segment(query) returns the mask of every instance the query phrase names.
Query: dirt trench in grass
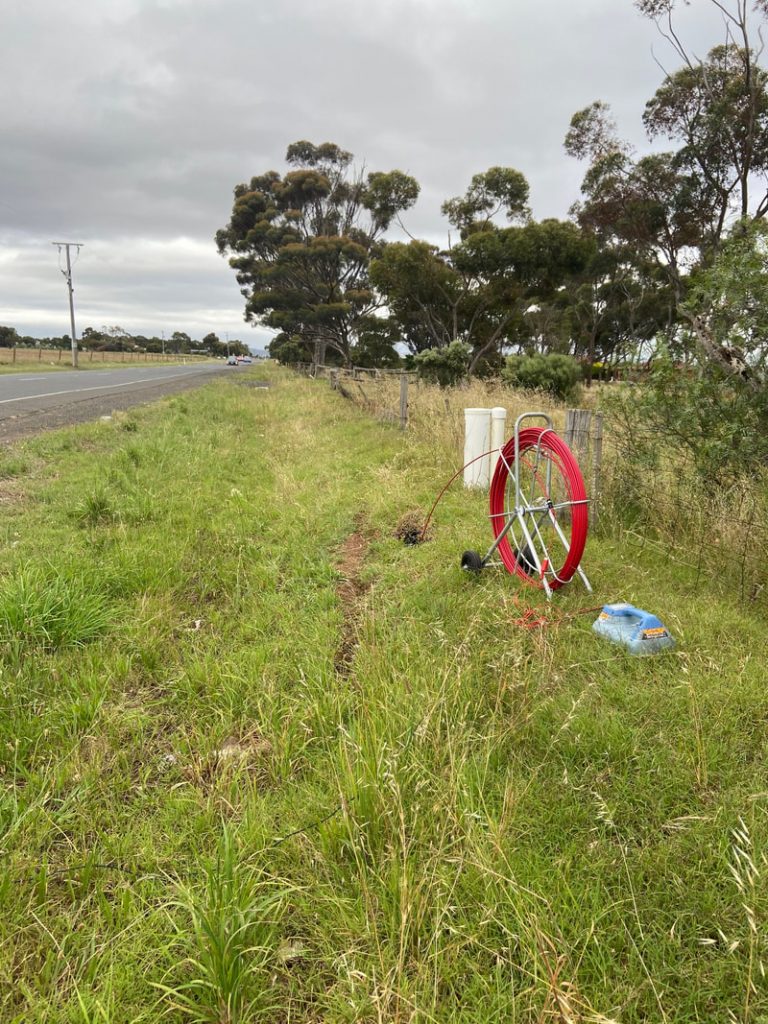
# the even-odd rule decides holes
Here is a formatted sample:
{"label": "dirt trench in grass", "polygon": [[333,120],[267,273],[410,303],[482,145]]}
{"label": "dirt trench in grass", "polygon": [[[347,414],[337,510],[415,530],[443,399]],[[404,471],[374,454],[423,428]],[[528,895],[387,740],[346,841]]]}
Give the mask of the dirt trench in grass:
{"label": "dirt trench in grass", "polygon": [[373,535],[365,533],[363,521],[359,516],[355,521],[356,529],[348,536],[339,549],[336,562],[336,567],[342,578],[338,584],[336,590],[343,617],[340,640],[334,656],[334,668],[338,677],[345,678],[350,675],[355,655],[359,642],[359,629],[363,603],[366,594],[372,585],[361,578],[361,573]]}

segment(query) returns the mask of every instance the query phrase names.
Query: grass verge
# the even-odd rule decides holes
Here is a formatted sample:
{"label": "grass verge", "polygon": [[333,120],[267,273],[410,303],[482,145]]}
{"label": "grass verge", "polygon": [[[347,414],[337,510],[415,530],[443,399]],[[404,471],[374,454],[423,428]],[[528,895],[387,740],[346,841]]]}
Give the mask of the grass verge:
{"label": "grass verge", "polygon": [[[172,358],[144,360],[139,353],[132,359],[102,358],[102,353],[94,353],[95,359],[89,358],[90,353],[80,351],[77,371],[96,370],[106,370],[145,366],[162,366],[193,365],[218,362],[214,358],[195,356],[180,356]],[[67,352],[61,360],[57,354],[44,353],[45,358],[38,360],[34,355],[34,350],[29,350],[23,358],[19,358],[17,362],[0,362],[0,376],[8,374],[24,374],[31,375],[39,373],[72,371],[71,358]]]}
{"label": "grass verge", "polygon": [[701,585],[693,566],[664,562],[652,546],[629,548],[618,532],[590,542],[586,558],[596,597],[572,590],[556,598],[561,613],[620,598],[658,612],[680,641],[674,654],[638,661],[592,636],[588,614],[546,629],[519,630],[520,604],[539,600],[505,575],[462,576],[457,559],[464,547],[482,547],[488,533],[483,499],[456,491],[442,504],[433,541],[407,549],[392,535],[402,512],[429,504],[458,455],[371,421],[326,388],[259,367],[273,376],[270,391],[243,388],[244,377],[19,445],[0,480],[0,536],[6,555],[0,586],[0,1020],[14,1022],[304,1021],[523,1022],[760,1021],[768,1012],[763,963],[768,901],[764,880],[768,849],[764,622],[746,606]]}

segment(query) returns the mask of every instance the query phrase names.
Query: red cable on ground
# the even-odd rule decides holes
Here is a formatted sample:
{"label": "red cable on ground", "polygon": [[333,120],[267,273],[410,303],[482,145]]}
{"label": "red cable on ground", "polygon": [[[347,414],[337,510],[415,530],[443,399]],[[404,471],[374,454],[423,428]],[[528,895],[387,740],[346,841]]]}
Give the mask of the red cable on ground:
{"label": "red cable on ground", "polygon": [[[585,547],[588,527],[588,509],[586,492],[582,476],[575,458],[569,448],[561,438],[550,429],[538,427],[530,427],[520,431],[518,450],[520,456],[530,449],[535,448],[547,452],[554,465],[561,473],[567,492],[567,500],[574,503],[570,506],[571,526],[570,545],[562,567],[555,570],[549,584],[553,590],[561,587],[571,579],[577,570]],[[490,513],[494,537],[498,537],[506,523],[505,495],[511,469],[514,473],[515,441],[512,437],[502,450],[490,487]],[[499,555],[506,569],[527,582],[532,582],[541,587],[543,581],[532,579],[518,561],[517,553],[511,547],[508,534],[500,543],[498,549]]]}
{"label": "red cable on ground", "polygon": [[[540,608],[536,608],[529,606],[523,607],[521,616],[511,620],[511,625],[528,630],[560,626],[565,622],[583,615],[603,610],[603,605],[598,605],[578,609],[571,612],[552,615],[551,609],[545,616]],[[515,598],[514,603],[519,607],[519,600]]]}
{"label": "red cable on ground", "polygon": [[494,448],[477,456],[458,469],[448,481],[442,489],[435,500],[421,529],[419,541],[423,541],[435,510],[437,506],[449,488],[459,475],[469,466],[475,462],[490,455],[498,449]]}

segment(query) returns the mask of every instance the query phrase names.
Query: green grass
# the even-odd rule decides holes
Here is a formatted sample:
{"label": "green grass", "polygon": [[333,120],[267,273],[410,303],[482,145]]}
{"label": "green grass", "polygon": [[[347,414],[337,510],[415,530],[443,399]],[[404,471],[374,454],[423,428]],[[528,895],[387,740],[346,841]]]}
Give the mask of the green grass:
{"label": "green grass", "polygon": [[[459,456],[372,422],[322,385],[258,368],[273,375],[272,390],[250,390],[230,380],[102,422],[38,437],[8,454],[0,483],[0,535],[5,555],[0,594],[0,1020],[11,1022],[434,1022],[765,1021],[768,1009],[765,979],[768,701],[764,620],[753,607],[697,578],[696,567],[663,560],[654,546],[629,545],[619,529],[590,541],[585,565],[597,588],[593,598],[575,588],[556,597],[555,616],[619,598],[656,611],[680,640],[674,654],[639,661],[594,637],[589,613],[534,632],[514,626],[526,604],[540,599],[499,571],[469,580],[457,567],[463,548],[484,546],[488,532],[483,499],[454,490],[440,508],[433,542],[407,549],[391,535],[402,512],[429,504]],[[367,541],[352,604],[339,603],[339,550],[355,530]],[[337,651],[351,636],[357,645],[341,671]]]}

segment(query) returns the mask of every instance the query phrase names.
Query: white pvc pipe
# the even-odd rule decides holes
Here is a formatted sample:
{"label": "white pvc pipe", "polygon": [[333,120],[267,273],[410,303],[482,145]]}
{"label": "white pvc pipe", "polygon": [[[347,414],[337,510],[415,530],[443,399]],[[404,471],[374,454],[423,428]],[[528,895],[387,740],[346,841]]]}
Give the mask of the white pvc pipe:
{"label": "white pvc pipe", "polygon": [[487,409],[477,408],[464,409],[465,418],[464,473],[464,486],[470,488],[474,487],[488,489],[490,482],[490,456],[479,458],[483,453],[488,452],[491,446],[490,439],[491,410]]}
{"label": "white pvc pipe", "polygon": [[494,407],[491,411],[491,433],[490,446],[493,450],[490,459],[490,478],[492,481],[496,468],[500,451],[503,447],[506,441],[506,422],[507,412],[505,408],[501,407]]}

